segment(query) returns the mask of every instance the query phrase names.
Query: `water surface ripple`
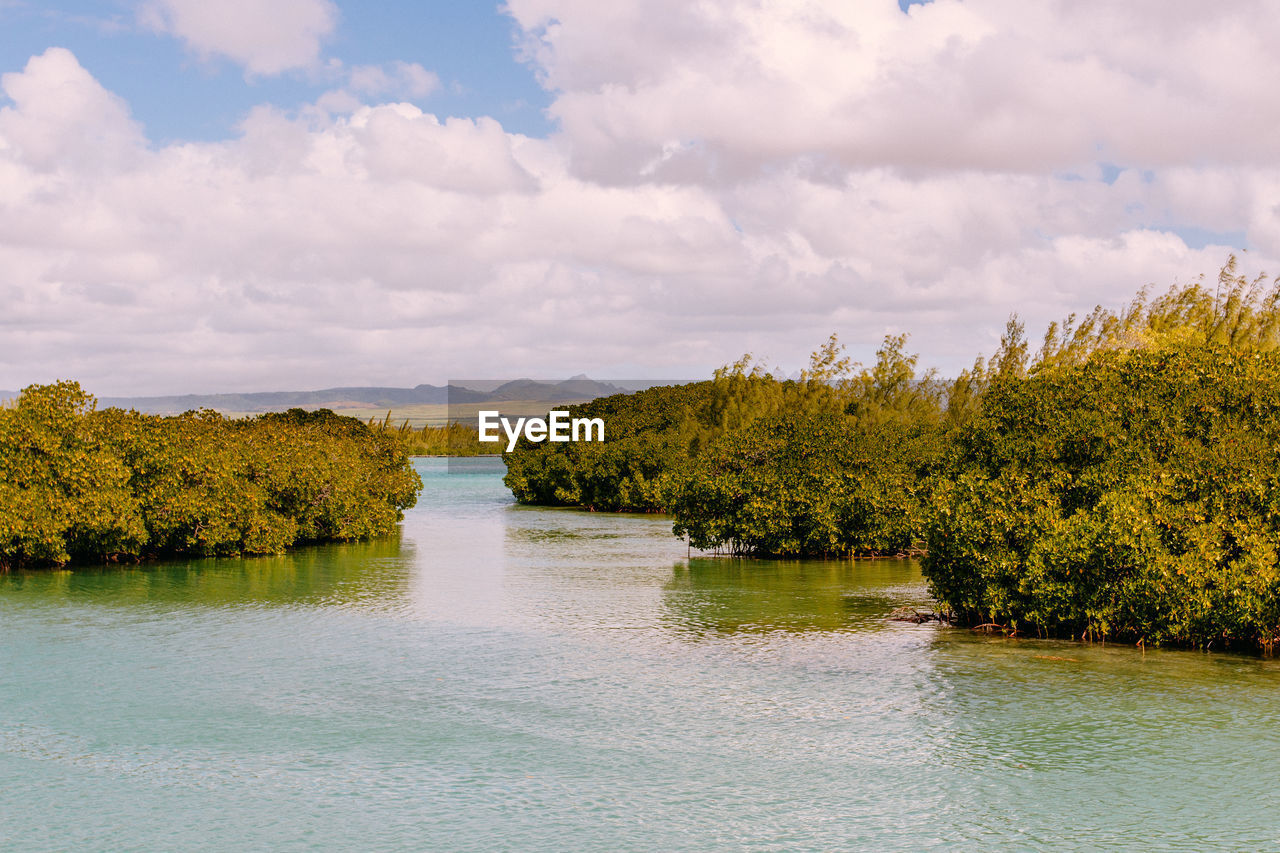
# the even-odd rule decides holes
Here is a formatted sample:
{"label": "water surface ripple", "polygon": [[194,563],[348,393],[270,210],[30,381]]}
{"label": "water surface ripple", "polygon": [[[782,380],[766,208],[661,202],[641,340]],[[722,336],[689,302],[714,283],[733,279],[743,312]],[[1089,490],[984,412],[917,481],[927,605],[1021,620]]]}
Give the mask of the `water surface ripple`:
{"label": "water surface ripple", "polygon": [[1276,730],[1280,668],[1274,660],[992,638],[884,619],[897,606],[929,602],[917,563],[905,562],[766,562],[700,557],[672,538],[668,519],[515,507],[500,482],[500,462],[420,460],[426,491],[396,540],[305,549],[279,558],[177,562],[132,568],[0,575],[0,848],[27,850],[808,850],[1031,849],[1273,849],[1280,846],[1280,821],[1269,798],[1280,786]]}

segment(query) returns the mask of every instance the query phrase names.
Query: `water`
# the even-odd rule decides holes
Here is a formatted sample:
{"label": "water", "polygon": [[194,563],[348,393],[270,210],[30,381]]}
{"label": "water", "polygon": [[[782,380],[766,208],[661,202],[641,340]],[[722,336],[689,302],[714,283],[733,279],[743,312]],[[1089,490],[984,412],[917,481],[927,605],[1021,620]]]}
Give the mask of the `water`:
{"label": "water", "polygon": [[474,459],[461,475],[432,459],[419,463],[428,487],[397,540],[309,549],[281,558],[181,562],[135,568],[0,576],[0,848],[27,850],[667,850],[1170,849],[1273,849],[1280,845],[1280,820],[1271,798],[1280,786],[1276,660],[998,639],[884,619],[894,607],[928,602],[917,564],[906,562],[758,562],[690,556],[663,519],[514,507],[500,483],[500,464]]}

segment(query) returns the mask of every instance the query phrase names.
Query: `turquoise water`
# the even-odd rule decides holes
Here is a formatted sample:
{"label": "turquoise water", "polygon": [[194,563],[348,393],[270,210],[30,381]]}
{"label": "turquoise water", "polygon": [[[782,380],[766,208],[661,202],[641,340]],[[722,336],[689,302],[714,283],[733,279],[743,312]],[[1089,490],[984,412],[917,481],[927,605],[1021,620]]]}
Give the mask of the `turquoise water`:
{"label": "turquoise water", "polygon": [[0,848],[27,850],[563,850],[1274,849],[1280,846],[1278,721],[1280,666],[1275,660],[990,638],[883,618],[898,605],[928,603],[918,566],[909,562],[760,562],[691,556],[662,519],[514,507],[500,482],[500,463],[422,461],[426,492],[396,541],[308,549],[280,558],[169,563],[135,568],[0,576]]}

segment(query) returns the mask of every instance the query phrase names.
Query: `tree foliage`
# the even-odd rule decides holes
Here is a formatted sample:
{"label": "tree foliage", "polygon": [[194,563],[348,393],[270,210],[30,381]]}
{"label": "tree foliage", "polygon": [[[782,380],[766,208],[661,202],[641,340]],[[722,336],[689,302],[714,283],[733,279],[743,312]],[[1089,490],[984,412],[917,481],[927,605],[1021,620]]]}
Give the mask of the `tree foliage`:
{"label": "tree foliage", "polygon": [[1117,311],[1103,308],[1050,325],[1033,356],[1018,316],[1010,317],[996,352],[947,384],[919,370],[904,337],[888,336],[869,368],[850,364],[834,336],[818,350],[799,380],[781,381],[746,358],[717,372],[712,382],[612,399],[595,413],[623,419],[618,441],[611,446],[520,447],[508,457],[515,494],[525,501],[612,508],[666,509],[674,515],[674,531],[700,548],[766,556],[841,555],[892,552],[926,546],[925,570],[938,601],[961,622],[995,622],[1009,630],[1186,645],[1272,646],[1280,637],[1280,287],[1264,278],[1242,276],[1233,257],[1212,286],[1198,280],[1153,298],[1146,289]]}
{"label": "tree foliage", "polygon": [[72,561],[131,560],[166,554],[226,555],[272,553],[301,542],[360,539],[389,533],[415,501],[421,483],[396,439],[328,411],[308,412],[297,409],[245,420],[229,420],[210,410],[173,417],[157,417],[116,409],[96,410],[93,399],[72,381],[26,388],[14,404],[0,412],[0,567],[65,564]]}
{"label": "tree foliage", "polygon": [[715,398],[713,382],[652,388],[632,394],[615,395],[568,408],[572,417],[603,418],[606,424],[605,442],[531,443],[522,437],[513,451],[503,456],[508,468],[504,481],[521,503],[582,507],[595,510],[644,512],[662,510],[673,478],[697,453],[715,430],[698,417],[707,414]]}
{"label": "tree foliage", "polygon": [[675,518],[674,532],[701,549],[776,556],[875,554],[893,554],[912,550],[920,541],[922,518],[932,480],[931,471],[939,462],[941,432],[930,426],[871,421],[864,424],[849,416],[783,416],[757,420],[745,429],[726,434],[701,456],[674,490],[668,507]]}
{"label": "tree foliage", "polygon": [[1074,314],[1048,326],[1035,365],[1040,369],[1081,363],[1095,353],[1108,350],[1129,349],[1151,350],[1220,347],[1234,350],[1272,352],[1280,348],[1280,279],[1269,283],[1263,275],[1250,279],[1239,273],[1237,260],[1233,255],[1220,272],[1215,286],[1212,290],[1201,281],[1172,288],[1153,300],[1148,289],[1144,289],[1122,309],[1113,310],[1098,306],[1079,321]]}
{"label": "tree foliage", "polygon": [[[946,388],[931,374],[916,376],[916,357],[905,352],[906,336],[886,337],[875,364],[864,368],[852,364],[833,335],[812,357],[797,379],[781,380],[747,357],[717,371],[712,382],[666,387],[599,400],[571,409],[573,415],[605,418],[606,443],[534,444],[522,441],[507,458],[507,483],[521,502],[608,510],[669,511],[676,517],[676,529],[700,547],[759,554],[828,554],[909,550],[918,536],[923,469],[935,464],[944,421]],[[792,517],[802,503],[811,511],[802,522]],[[754,497],[748,504],[737,499],[747,493]],[[842,471],[839,484],[826,479]],[[838,497],[841,505],[823,505]]]}
{"label": "tree foliage", "polygon": [[927,524],[925,570],[938,597],[964,621],[987,621],[1052,635],[1082,635],[1183,644],[1271,645],[1280,627],[1280,355],[1213,346],[1100,351],[1078,365],[1042,370],[1022,381],[995,383],[984,398],[982,414],[953,441],[953,465],[937,486],[934,510]]}

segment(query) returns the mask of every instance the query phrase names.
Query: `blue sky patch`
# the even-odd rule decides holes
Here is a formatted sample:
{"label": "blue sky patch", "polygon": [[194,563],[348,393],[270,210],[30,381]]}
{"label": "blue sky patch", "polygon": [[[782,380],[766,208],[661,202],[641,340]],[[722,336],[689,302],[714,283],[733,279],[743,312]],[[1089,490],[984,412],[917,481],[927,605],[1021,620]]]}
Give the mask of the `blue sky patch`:
{"label": "blue sky patch", "polygon": [[425,97],[410,99],[424,110],[442,116],[493,116],[509,131],[545,137],[553,129],[544,112],[552,97],[539,86],[532,69],[518,60],[515,49],[515,23],[495,5],[436,1],[340,2],[338,26],[324,44],[318,68],[247,77],[242,68],[226,58],[201,58],[190,52],[178,38],[153,32],[138,22],[133,3],[70,0],[53,9],[30,2],[0,3],[0,72],[20,71],[31,57],[57,45],[70,49],[85,68],[108,89],[124,98],[153,141],[160,143],[182,140],[209,141],[235,137],[237,125],[253,107],[266,102],[289,112],[312,102],[326,91],[341,86],[341,75],[326,66],[333,59],[348,67],[399,61],[417,63],[440,77],[441,87]]}

